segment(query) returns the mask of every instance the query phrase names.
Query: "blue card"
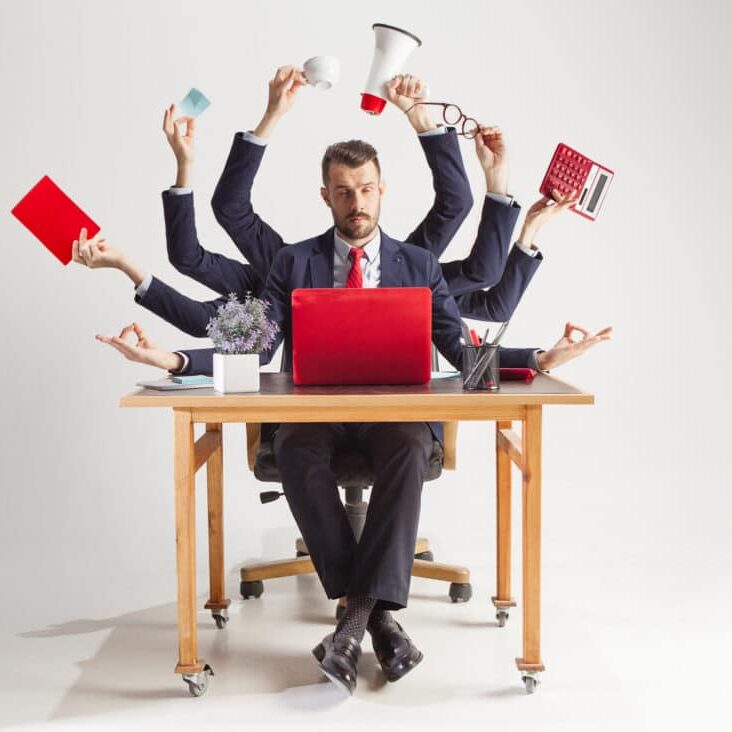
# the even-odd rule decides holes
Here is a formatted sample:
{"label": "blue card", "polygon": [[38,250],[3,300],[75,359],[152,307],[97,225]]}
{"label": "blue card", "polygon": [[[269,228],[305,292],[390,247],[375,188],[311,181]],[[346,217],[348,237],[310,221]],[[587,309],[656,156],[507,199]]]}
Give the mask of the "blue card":
{"label": "blue card", "polygon": [[211,105],[210,101],[202,92],[195,88],[191,88],[182,101],[177,105],[179,114],[181,116],[197,117]]}

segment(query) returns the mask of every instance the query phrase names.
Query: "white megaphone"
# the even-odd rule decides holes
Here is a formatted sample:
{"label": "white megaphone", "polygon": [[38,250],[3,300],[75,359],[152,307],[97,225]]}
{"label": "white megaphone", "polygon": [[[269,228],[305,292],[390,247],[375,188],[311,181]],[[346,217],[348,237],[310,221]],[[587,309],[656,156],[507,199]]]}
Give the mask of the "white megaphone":
{"label": "white megaphone", "polygon": [[379,115],[383,110],[387,102],[386,84],[399,73],[411,52],[421,45],[421,40],[410,32],[396,27],[376,22],[372,27],[375,33],[375,51],[365,90],[362,94],[361,109],[373,115]]}

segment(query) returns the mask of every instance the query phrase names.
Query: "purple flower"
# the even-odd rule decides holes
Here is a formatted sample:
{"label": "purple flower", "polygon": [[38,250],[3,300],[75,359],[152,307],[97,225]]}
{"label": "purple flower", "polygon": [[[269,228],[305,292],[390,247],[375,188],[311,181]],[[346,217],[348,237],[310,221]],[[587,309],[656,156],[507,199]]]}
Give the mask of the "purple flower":
{"label": "purple flower", "polygon": [[268,349],[275,341],[279,328],[277,324],[267,318],[268,302],[247,295],[244,302],[240,304],[235,293],[230,293],[228,301],[217,308],[217,315],[211,318],[206,329],[218,353],[225,354],[256,354]]}

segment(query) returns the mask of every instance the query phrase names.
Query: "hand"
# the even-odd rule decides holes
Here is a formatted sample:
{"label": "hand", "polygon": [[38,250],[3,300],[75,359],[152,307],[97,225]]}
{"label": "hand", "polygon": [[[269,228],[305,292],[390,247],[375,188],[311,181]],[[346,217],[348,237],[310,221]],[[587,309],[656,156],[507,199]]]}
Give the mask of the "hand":
{"label": "hand", "polygon": [[418,77],[407,74],[401,74],[395,76],[386,86],[388,100],[403,112],[407,112],[417,101],[426,101],[426,95],[427,85],[425,81]]}
{"label": "hand", "polygon": [[[165,110],[163,122],[163,130],[179,165],[185,164],[190,166],[193,162],[194,158],[194,146],[195,118],[186,116],[175,119],[176,106],[173,104]],[[182,130],[185,124],[185,131]]]}
{"label": "hand", "polygon": [[395,76],[386,86],[388,100],[404,113],[405,111],[407,117],[415,131],[419,133],[436,128],[436,124],[432,120],[426,106],[419,105],[415,106],[417,102],[426,100],[427,86],[426,82],[418,77],[407,74]]}
{"label": "hand", "polygon": [[[586,329],[566,322],[563,337],[549,350],[537,355],[537,364],[541,370],[549,370],[581,355],[587,350],[603,340],[608,340],[612,338],[612,327],[607,327],[592,335]],[[572,336],[575,331],[582,335],[580,340],[573,340]]]}
{"label": "hand", "polygon": [[[118,337],[97,335],[96,339],[111,346],[120,352],[127,359],[131,361],[146,364],[173,371],[179,371],[183,364],[183,358],[178,354],[159,350],[146,336],[141,327],[136,322],[123,328]],[[134,344],[128,341],[127,337],[133,333],[138,341]]]}
{"label": "hand", "polygon": [[507,150],[503,134],[500,127],[480,125],[478,133],[475,138],[476,153],[485,175],[488,192],[507,195],[508,183],[508,159]]}
{"label": "hand", "polygon": [[84,265],[91,269],[102,268],[113,268],[118,269],[126,274],[137,288],[145,278],[145,273],[127,259],[123,253],[109,244],[102,238],[95,237],[88,241],[86,228],[82,228],[78,240],[74,240],[72,247],[72,257],[74,262]]}
{"label": "hand", "polygon": [[573,206],[577,200],[577,191],[572,191],[563,197],[558,190],[552,189],[552,199],[543,197],[532,205],[527,212],[518,242],[524,246],[535,248],[533,243],[536,235],[546,222],[558,214]]}
{"label": "hand", "polygon": [[276,122],[293,107],[299,89],[308,84],[302,69],[292,66],[284,66],[277,69],[274,77],[269,83],[268,104],[264,115],[254,132],[257,136],[265,138],[269,136]]}
{"label": "hand", "polygon": [[99,268],[114,268],[121,269],[124,258],[123,254],[111,245],[107,243],[105,239],[97,236],[87,241],[87,230],[82,227],[78,240],[74,240],[72,247],[72,257],[74,262],[84,265],[92,269]]}

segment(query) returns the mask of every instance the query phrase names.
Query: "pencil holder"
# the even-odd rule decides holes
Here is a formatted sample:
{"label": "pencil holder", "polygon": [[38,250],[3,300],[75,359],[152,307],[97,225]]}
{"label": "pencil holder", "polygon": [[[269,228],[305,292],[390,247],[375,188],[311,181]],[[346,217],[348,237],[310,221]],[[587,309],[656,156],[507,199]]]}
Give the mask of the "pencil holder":
{"label": "pencil holder", "polygon": [[494,391],[499,389],[499,347],[495,345],[485,344],[480,346],[470,345],[462,346],[463,361],[462,368],[463,390],[481,390]]}

